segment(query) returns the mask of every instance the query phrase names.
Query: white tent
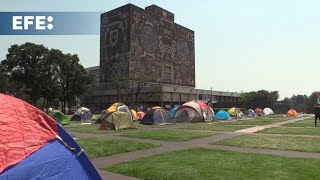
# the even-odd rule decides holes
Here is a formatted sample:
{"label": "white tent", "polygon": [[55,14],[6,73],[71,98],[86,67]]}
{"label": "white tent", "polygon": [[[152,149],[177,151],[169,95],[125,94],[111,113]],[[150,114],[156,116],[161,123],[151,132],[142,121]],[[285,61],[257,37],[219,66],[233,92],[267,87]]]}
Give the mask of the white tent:
{"label": "white tent", "polygon": [[265,115],[273,115],[274,113],[272,109],[270,108],[264,108],[263,113]]}

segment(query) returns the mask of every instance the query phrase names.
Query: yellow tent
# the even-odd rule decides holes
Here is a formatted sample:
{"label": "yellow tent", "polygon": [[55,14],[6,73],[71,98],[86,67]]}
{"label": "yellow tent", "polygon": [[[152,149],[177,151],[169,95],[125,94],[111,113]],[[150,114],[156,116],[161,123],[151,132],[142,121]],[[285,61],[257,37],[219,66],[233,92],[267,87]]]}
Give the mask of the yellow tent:
{"label": "yellow tent", "polygon": [[101,118],[100,130],[110,129],[115,130],[124,129],[132,127],[133,123],[131,119],[131,114],[127,112],[123,112],[119,111],[112,112],[102,111]]}
{"label": "yellow tent", "polygon": [[115,103],[111,105],[107,110],[109,112],[114,112],[118,110],[118,107],[119,103]]}
{"label": "yellow tent", "polygon": [[135,110],[131,109],[131,112],[133,116],[134,120],[138,120],[137,112]]}
{"label": "yellow tent", "polygon": [[236,117],[237,117],[237,110],[234,106],[233,108],[231,108],[227,111],[231,116]]}

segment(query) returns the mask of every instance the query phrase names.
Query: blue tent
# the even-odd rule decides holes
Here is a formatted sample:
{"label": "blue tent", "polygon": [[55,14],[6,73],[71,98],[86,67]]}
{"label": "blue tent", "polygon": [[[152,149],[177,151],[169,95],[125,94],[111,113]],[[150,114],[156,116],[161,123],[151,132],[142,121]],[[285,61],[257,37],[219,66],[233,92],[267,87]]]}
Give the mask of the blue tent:
{"label": "blue tent", "polygon": [[173,119],[174,118],[177,108],[174,108],[170,110],[170,115]]}
{"label": "blue tent", "polygon": [[221,110],[215,114],[214,118],[218,120],[230,120],[231,118],[231,117],[226,111],[222,110]]}
{"label": "blue tent", "polygon": [[[1,126],[0,130],[4,129],[8,133],[6,138],[2,138],[7,141],[0,141],[5,148],[8,144],[14,148],[5,149],[5,157],[0,156],[0,160],[5,164],[0,164],[0,179],[48,179],[52,180],[57,179],[80,179],[86,180],[95,179],[100,180],[102,179],[93,165],[87,156],[71,136],[67,133],[63,127],[50,117],[40,110],[25,102],[10,96],[0,94],[0,124],[5,124],[4,121],[9,121],[14,125],[7,129],[6,126]],[[18,126],[21,122],[24,126]],[[19,138],[18,134],[24,137]],[[4,157],[6,161],[2,161]]]}

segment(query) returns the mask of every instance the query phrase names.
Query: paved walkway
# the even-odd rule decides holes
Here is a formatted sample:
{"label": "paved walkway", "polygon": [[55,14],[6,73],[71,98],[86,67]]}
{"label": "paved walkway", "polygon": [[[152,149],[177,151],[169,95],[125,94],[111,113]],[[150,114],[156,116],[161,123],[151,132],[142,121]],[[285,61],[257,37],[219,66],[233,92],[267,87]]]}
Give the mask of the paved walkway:
{"label": "paved walkway", "polygon": [[[119,139],[123,140],[143,142],[148,143],[157,143],[162,145],[162,146],[154,148],[113,155],[94,159],[92,161],[96,168],[103,168],[111,166],[120,163],[129,161],[143,157],[147,157],[168,152],[198,147],[213,149],[220,149],[224,150],[242,152],[262,154],[268,154],[284,156],[289,157],[312,158],[320,159],[320,153],[313,153],[290,151],[251,148],[239,147],[216,145],[209,145],[209,144],[226,139],[231,138],[245,134],[252,133],[262,130],[267,128],[278,127],[282,125],[309,118],[307,117],[295,119],[279,122],[272,124],[260,126],[256,126],[251,128],[244,129],[233,132],[222,132],[208,137],[181,142],[173,142],[157,140],[142,139],[136,138],[132,138],[120,136],[113,134],[94,134],[80,133],[72,132],[73,136],[78,138],[93,137],[108,137],[114,139]],[[136,179],[131,177],[130,177],[109,172],[105,171],[99,171],[103,179],[129,180]],[[320,137],[320,136],[298,135],[284,135],[287,136],[293,136]],[[271,134],[274,135],[280,135],[278,134]]]}
{"label": "paved walkway", "polygon": [[271,124],[260,126],[256,126],[251,128],[243,129],[236,131],[237,132],[251,133],[255,133],[261,130],[267,129],[268,128],[279,127],[279,126],[291,123],[298,121],[300,121],[305,119],[308,117],[304,117],[302,118],[295,119],[284,121],[283,121]]}

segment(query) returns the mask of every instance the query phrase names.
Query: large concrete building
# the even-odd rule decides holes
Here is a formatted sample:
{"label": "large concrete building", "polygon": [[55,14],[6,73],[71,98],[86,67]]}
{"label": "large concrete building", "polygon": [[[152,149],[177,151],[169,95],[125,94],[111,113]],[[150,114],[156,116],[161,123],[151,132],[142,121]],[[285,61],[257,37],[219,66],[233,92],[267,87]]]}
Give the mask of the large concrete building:
{"label": "large concrete building", "polygon": [[101,82],[110,82],[116,77],[120,76],[132,79],[139,77],[139,75],[144,74],[152,78],[152,82],[189,86],[195,87],[195,63],[194,40],[194,32],[174,22],[174,14],[155,5],[149,6],[144,9],[138,7],[130,4],[121,7],[105,13],[101,15],[100,54],[100,64]]}
{"label": "large concrete building", "polygon": [[[174,22],[174,14],[155,5],[148,6],[144,9],[131,4],[128,4],[105,13],[101,14],[100,49],[100,67],[97,72],[97,67],[87,70],[100,77],[100,87],[96,90],[91,98],[85,103],[92,107],[97,107],[104,108],[110,104],[120,100],[118,92],[115,89],[113,82],[118,78],[128,79],[134,81],[142,75],[149,77],[149,83],[142,91],[142,96],[150,96],[150,98],[143,100],[143,104],[158,105],[169,108],[180,104],[190,100],[198,99],[206,101],[210,98],[219,102],[235,102],[239,101],[240,93],[235,93],[195,89],[195,56],[194,33],[193,31]],[[157,96],[152,95],[157,88]]]}

